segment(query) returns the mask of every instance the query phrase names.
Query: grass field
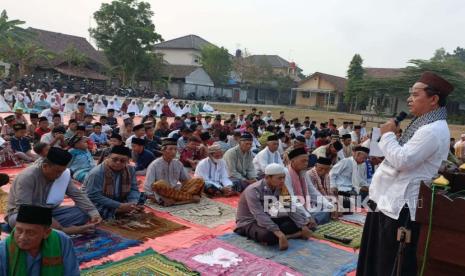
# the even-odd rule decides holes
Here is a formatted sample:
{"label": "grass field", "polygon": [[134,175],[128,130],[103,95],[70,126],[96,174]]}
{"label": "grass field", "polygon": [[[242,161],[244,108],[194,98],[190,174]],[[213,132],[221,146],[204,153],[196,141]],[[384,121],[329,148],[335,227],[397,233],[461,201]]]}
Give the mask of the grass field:
{"label": "grass field", "polygon": [[[302,122],[305,116],[309,116],[311,120],[314,120],[318,122],[326,122],[331,118],[335,119],[336,125],[340,126],[343,121],[354,121],[355,124],[361,120],[362,116],[356,114],[332,112],[323,111],[283,106],[256,105],[250,104],[244,104],[210,103],[216,110],[224,112],[238,113],[243,109],[250,113],[251,108],[256,106],[257,110],[261,110],[265,113],[269,110],[271,111],[274,118],[278,117],[280,110],[285,112],[286,119],[299,118]],[[449,125],[451,133],[451,137],[455,137],[456,139],[460,139],[460,135],[465,132],[465,125]],[[367,125],[369,128],[377,126],[377,123],[368,122]],[[405,120],[401,125],[402,128],[405,128],[409,122],[409,120]]]}

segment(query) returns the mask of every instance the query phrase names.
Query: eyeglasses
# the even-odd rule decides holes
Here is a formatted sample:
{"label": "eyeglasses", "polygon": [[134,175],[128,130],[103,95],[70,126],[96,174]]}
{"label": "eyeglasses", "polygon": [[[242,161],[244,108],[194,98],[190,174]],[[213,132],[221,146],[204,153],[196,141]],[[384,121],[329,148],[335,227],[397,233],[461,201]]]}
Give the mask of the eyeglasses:
{"label": "eyeglasses", "polygon": [[128,162],[129,160],[127,158],[123,158],[114,157],[110,158],[112,160],[112,162],[117,163],[119,162],[120,163],[124,164]]}

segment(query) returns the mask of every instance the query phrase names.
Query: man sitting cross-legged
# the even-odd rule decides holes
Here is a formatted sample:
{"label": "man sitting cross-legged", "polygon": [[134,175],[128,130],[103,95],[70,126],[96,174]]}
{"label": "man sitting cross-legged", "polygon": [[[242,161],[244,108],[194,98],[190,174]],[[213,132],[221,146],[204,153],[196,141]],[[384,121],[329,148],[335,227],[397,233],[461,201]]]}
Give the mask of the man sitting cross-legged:
{"label": "man sitting cross-legged", "polygon": [[[288,247],[288,239],[293,238],[301,238],[308,239],[311,233],[307,226],[308,222],[307,218],[302,212],[290,211],[286,211],[279,203],[286,176],[285,168],[281,165],[277,164],[270,164],[265,169],[265,178],[250,185],[245,189],[241,195],[238,207],[236,221],[236,228],[234,232],[260,243],[268,245],[273,245],[279,243],[280,250],[286,250]],[[291,208],[287,205],[286,208]]]}
{"label": "man sitting cross-legged", "polygon": [[200,178],[191,178],[184,169],[183,165],[179,160],[175,159],[177,151],[177,140],[170,138],[165,138],[162,143],[162,156],[151,163],[148,168],[144,185],[144,190],[148,197],[165,206],[171,206],[169,205],[191,203],[200,201],[200,196],[204,186],[204,180]]}
{"label": "man sitting cross-legged", "polygon": [[[46,158],[37,160],[34,164],[22,171],[15,179],[10,190],[7,209],[8,211],[6,220],[11,227],[15,227],[19,205],[30,204],[46,207],[52,207],[53,222],[52,227],[55,229],[61,230],[68,234],[73,234],[84,233],[94,230],[96,224],[101,223],[101,218],[96,208],[84,193],[79,190],[72,181],[67,166],[72,157],[70,153],[59,148],[51,147]],[[60,206],[64,199],[65,195],[74,200],[75,206]]]}
{"label": "man sitting cross-legged", "polygon": [[195,172],[195,176],[203,178],[205,182],[205,192],[209,195],[214,196],[219,195],[230,196],[236,194],[232,189],[233,184],[229,177],[226,165],[226,163],[223,159],[223,155],[222,148],[216,143],[208,147],[209,156],[199,162],[196,168]]}
{"label": "man sitting cross-legged", "polygon": [[18,211],[16,226],[6,240],[0,242],[0,275],[27,275],[31,276],[48,275],[60,276],[75,275],[79,275],[79,265],[78,260],[75,254],[72,241],[67,235],[60,231],[53,230],[51,227],[52,221],[52,209],[43,207],[27,205],[20,205]]}
{"label": "man sitting cross-legged", "polygon": [[340,161],[335,165],[332,168],[329,174],[330,176],[330,183],[332,191],[335,195],[339,195],[343,197],[343,204],[344,208],[349,208],[351,203],[351,197],[358,195],[362,196],[362,200],[368,195],[368,186],[367,171],[365,162],[369,153],[369,149],[361,146],[356,146],[354,149],[354,153],[353,157],[346,158]]}
{"label": "man sitting cross-legged", "polygon": [[256,170],[253,164],[253,155],[251,151],[253,139],[252,135],[248,133],[244,133],[241,137],[238,145],[225,152],[224,159],[226,162],[230,177],[234,184],[233,189],[238,192],[242,192],[249,184],[256,182],[257,175]]}
{"label": "man sitting cross-legged", "polygon": [[309,227],[312,228],[316,226],[315,224],[323,224],[329,222],[331,214],[329,211],[333,209],[333,206],[326,197],[322,196],[320,192],[315,188],[310,178],[306,173],[308,166],[308,155],[304,149],[300,148],[291,151],[288,155],[290,162],[286,169],[286,187],[293,199],[298,199],[300,202],[302,210],[306,214],[310,221]]}
{"label": "man sitting cross-legged", "polygon": [[104,162],[91,170],[84,183],[83,188],[92,202],[93,202],[104,219],[112,219],[117,215],[137,211],[141,211],[143,207],[137,205],[140,197],[140,193],[138,189],[135,171],[133,167],[128,164],[132,152],[127,147],[119,145],[113,147],[109,156]]}

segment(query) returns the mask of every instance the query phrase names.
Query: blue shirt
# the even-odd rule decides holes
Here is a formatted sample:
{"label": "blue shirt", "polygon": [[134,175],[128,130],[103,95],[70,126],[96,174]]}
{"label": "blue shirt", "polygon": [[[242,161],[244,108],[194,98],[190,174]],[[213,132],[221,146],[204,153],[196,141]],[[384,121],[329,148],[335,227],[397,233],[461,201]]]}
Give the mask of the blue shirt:
{"label": "blue shirt", "polygon": [[153,153],[145,149],[144,150],[141,154],[138,154],[137,157],[136,166],[135,170],[137,171],[141,171],[146,169],[155,158]]}
{"label": "blue shirt", "polygon": [[29,139],[25,137],[19,138],[18,138],[15,136],[14,136],[10,139],[12,149],[16,152],[21,152],[25,153],[31,150],[31,145]]}
{"label": "blue shirt", "polygon": [[[76,256],[74,251],[74,247],[72,242],[70,238],[64,233],[60,231],[54,230],[59,234],[62,254],[63,259],[64,275],[67,276],[76,276],[80,275],[79,264]],[[27,276],[40,276],[42,257],[40,254],[34,258],[27,253]],[[8,276],[8,267],[6,241],[0,241],[0,276]]]}
{"label": "blue shirt", "polygon": [[89,137],[94,143],[99,144],[106,144],[108,140],[107,135],[104,133],[96,134],[98,133],[93,132]]}

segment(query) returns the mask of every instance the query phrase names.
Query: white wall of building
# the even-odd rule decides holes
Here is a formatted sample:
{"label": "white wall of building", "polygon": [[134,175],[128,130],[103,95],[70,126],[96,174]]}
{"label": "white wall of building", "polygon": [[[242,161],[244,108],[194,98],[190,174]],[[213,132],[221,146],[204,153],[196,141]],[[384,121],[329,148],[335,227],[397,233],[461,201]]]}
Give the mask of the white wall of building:
{"label": "white wall of building", "polygon": [[193,84],[209,86],[214,86],[214,84],[210,77],[205,71],[204,69],[200,68],[198,68],[190,74],[191,75],[186,76],[185,80],[186,84]]}
{"label": "white wall of building", "polygon": [[154,52],[159,53],[164,55],[164,59],[167,63],[175,65],[180,65],[201,66],[200,63],[200,51],[195,50],[191,49],[156,49]]}

